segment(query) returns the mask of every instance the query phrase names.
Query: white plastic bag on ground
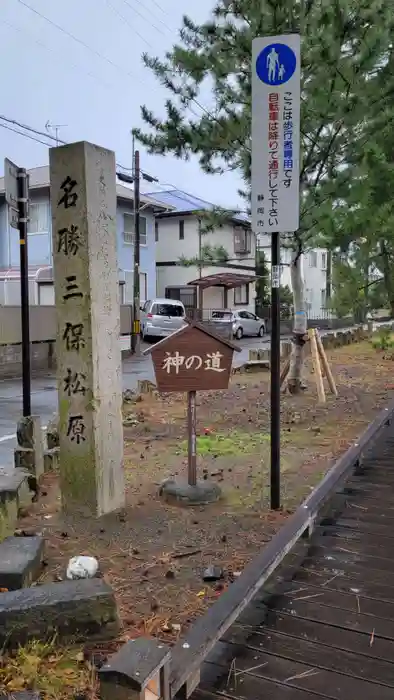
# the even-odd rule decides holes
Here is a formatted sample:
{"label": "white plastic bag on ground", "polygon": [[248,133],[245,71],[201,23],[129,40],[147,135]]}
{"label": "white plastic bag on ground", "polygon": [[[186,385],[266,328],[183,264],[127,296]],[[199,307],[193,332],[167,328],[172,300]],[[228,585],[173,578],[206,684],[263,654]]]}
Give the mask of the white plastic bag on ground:
{"label": "white plastic bag on ground", "polygon": [[70,580],[89,578],[94,578],[98,570],[98,561],[94,557],[86,556],[77,556],[70,559],[67,567],[66,578]]}

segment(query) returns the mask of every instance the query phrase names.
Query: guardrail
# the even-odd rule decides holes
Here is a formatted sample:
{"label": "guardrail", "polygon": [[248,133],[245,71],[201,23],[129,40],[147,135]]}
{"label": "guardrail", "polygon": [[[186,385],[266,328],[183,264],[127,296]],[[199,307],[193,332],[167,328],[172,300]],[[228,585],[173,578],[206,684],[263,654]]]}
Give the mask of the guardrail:
{"label": "guardrail", "polygon": [[259,590],[277,576],[280,565],[284,563],[288,555],[293,555],[297,544],[302,544],[302,559],[306,551],[309,539],[316,525],[331,505],[334,497],[345,500],[346,496],[337,492],[358,467],[364,452],[379,435],[384,426],[389,424],[394,414],[394,400],[384,408],[356,442],[339,458],[320,483],[255,559],[250,562],[241,575],[221,596],[203,616],[199,618],[186,634],[172,649],[156,640],[140,638],[129,642],[110,658],[100,671],[100,695],[103,700],[113,700],[117,697],[116,690],[121,688],[129,699],[186,700],[198,686],[201,666],[212,649],[251,601]]}

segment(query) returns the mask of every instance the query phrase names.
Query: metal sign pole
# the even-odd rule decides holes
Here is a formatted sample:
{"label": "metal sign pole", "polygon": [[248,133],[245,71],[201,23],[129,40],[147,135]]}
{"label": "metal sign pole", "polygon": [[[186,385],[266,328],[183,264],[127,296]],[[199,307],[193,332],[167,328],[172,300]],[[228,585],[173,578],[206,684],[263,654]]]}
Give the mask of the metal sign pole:
{"label": "metal sign pole", "polygon": [[271,403],[270,412],[270,444],[271,452],[270,475],[270,508],[276,510],[280,508],[280,403],[280,233],[274,232],[271,237],[271,259],[272,263],[271,282],[271,317],[272,321],[271,332],[271,376],[270,399]]}
{"label": "metal sign pole", "polygon": [[22,345],[22,373],[23,395],[23,416],[31,416],[31,376],[30,353],[29,310],[28,262],[27,238],[28,212],[28,176],[25,169],[19,167],[17,176],[18,184],[19,235],[20,253],[20,273],[21,307]]}
{"label": "metal sign pole", "polygon": [[297,231],[299,227],[300,173],[299,161],[300,143],[300,34],[284,34],[276,36],[256,37],[252,43],[252,226],[257,237],[271,235],[272,293],[271,370],[271,431],[270,500],[272,509],[280,508],[280,232],[288,234]]}
{"label": "metal sign pole", "polygon": [[188,436],[188,484],[195,487],[197,483],[197,467],[196,444],[196,391],[187,391],[187,400]]}

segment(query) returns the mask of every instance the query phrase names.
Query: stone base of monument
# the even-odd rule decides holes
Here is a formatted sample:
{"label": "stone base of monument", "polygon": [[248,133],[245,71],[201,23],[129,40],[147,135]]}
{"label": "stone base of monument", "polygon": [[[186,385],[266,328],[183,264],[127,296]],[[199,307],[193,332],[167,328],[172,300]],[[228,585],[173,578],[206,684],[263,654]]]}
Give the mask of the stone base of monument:
{"label": "stone base of monument", "polygon": [[114,638],[118,633],[120,628],[114,593],[110,586],[102,579],[87,579],[76,581],[68,581],[43,585],[0,594],[0,645],[9,649],[15,648],[32,640],[47,640],[56,635],[58,642],[85,642],[87,638],[98,641]]}
{"label": "stone base of monument", "polygon": [[18,445],[14,453],[14,459],[15,467],[25,469],[38,480],[44,472],[43,447],[43,437],[40,418],[37,416],[22,417],[18,422],[17,427],[17,441]]}
{"label": "stone base of monument", "polygon": [[22,537],[9,537],[0,543],[0,588],[7,589],[10,591],[28,587],[37,579],[41,572],[44,549],[44,539],[40,536],[26,536]]}
{"label": "stone base of monument", "polygon": [[29,505],[32,501],[33,493],[29,487],[30,474],[23,469],[8,471],[0,470],[0,542],[8,536],[13,534],[17,522],[18,514],[20,509]]}
{"label": "stone base of monument", "polygon": [[188,506],[207,505],[218,501],[221,496],[221,490],[218,484],[207,480],[198,481],[196,485],[191,485],[184,481],[172,479],[168,479],[161,484],[159,491],[159,495],[168,502],[176,503],[180,505]]}
{"label": "stone base of monument", "polygon": [[59,470],[59,447],[55,447],[44,452],[44,473],[51,472],[55,472]]}

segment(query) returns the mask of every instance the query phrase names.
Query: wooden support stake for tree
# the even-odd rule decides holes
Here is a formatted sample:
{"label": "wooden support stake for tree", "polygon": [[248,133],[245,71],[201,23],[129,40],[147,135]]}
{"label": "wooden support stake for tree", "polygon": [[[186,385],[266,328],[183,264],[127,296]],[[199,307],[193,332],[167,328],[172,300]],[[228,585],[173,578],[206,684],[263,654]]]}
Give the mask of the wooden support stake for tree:
{"label": "wooden support stake for tree", "polygon": [[320,357],[329,386],[331,392],[336,398],[338,395],[338,393],[335,381],[329,365],[323,344],[320,335],[317,330],[315,334],[316,339],[317,347]]}
{"label": "wooden support stake for tree", "polygon": [[280,386],[283,387],[283,385],[287,377],[290,367],[290,355],[286,360],[280,375]]}
{"label": "wooden support stake for tree", "polygon": [[318,395],[318,399],[320,403],[325,403],[326,399],[323,381],[319,356],[316,338],[315,329],[309,329],[308,333],[309,337],[313,364],[316,381],[317,391]]}

